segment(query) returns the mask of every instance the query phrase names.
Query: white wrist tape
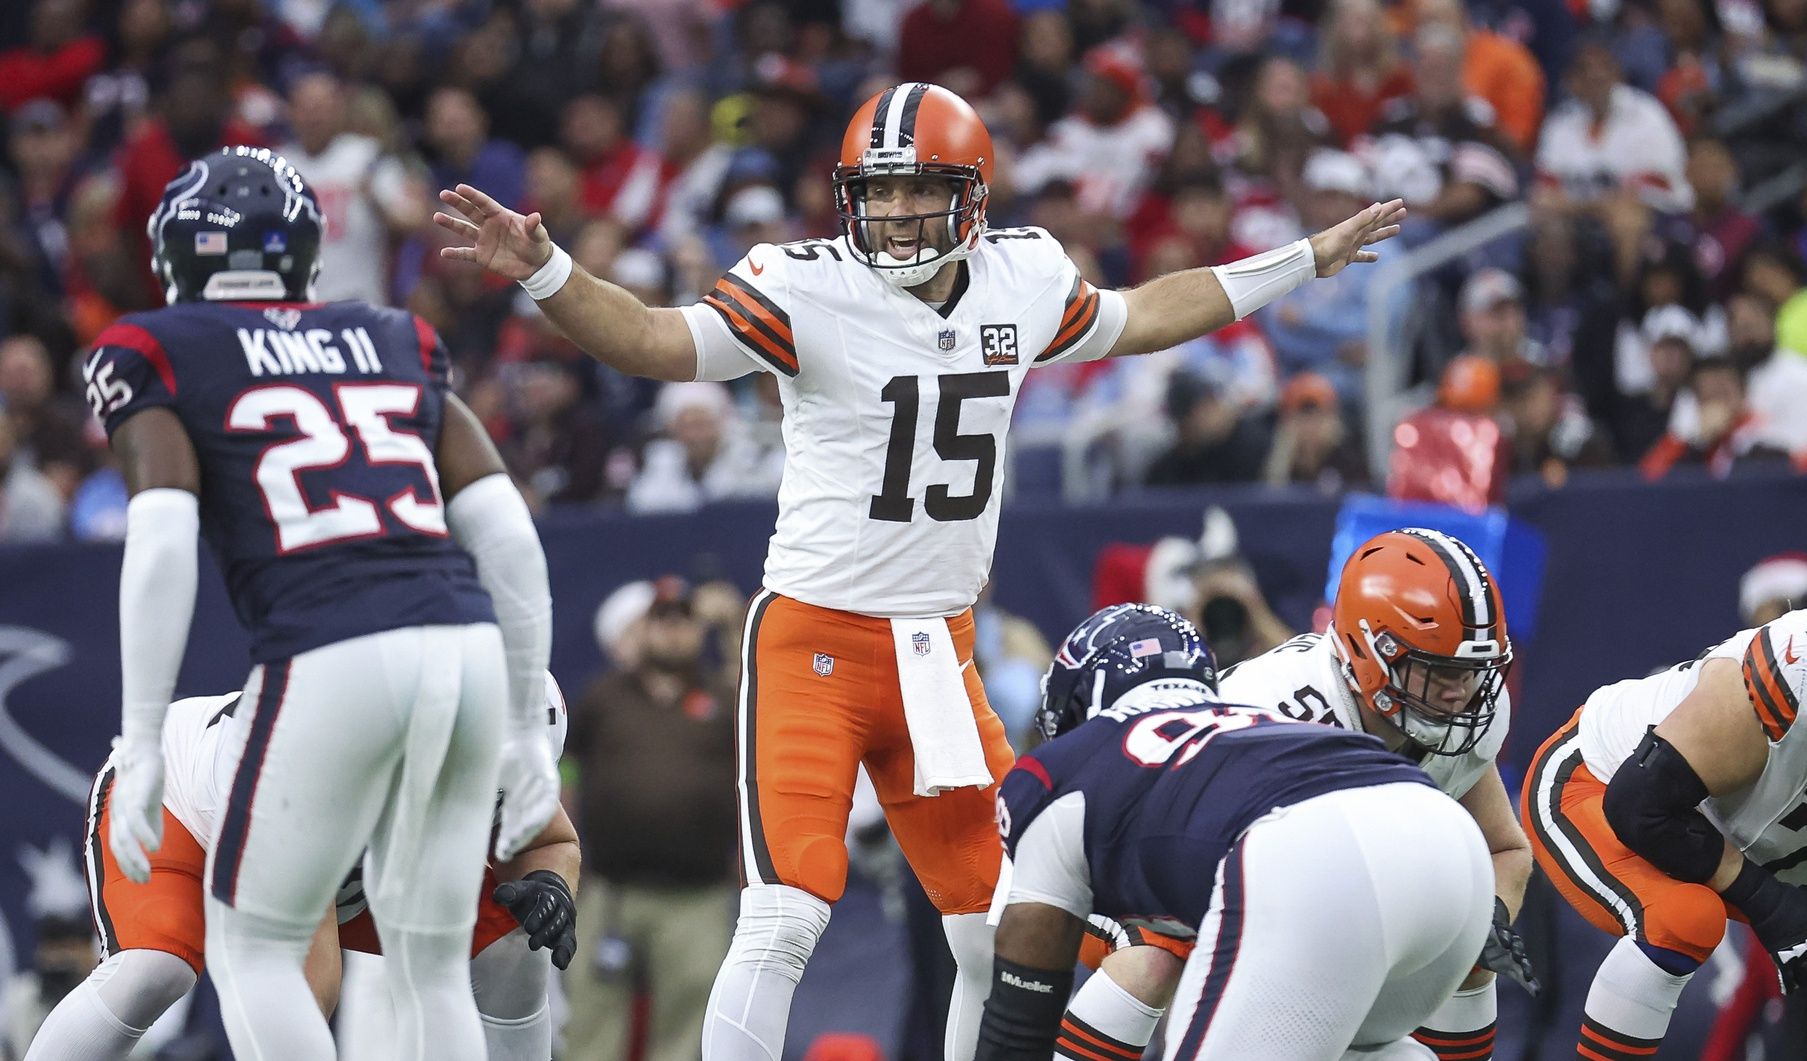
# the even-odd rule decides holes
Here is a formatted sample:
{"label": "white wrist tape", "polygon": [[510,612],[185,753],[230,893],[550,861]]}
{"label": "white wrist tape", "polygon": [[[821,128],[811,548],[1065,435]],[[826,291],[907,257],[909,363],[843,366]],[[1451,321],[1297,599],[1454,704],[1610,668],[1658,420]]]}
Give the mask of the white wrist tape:
{"label": "white wrist tape", "polygon": [[1291,244],[1225,265],[1212,268],[1232,306],[1235,317],[1239,320],[1277,298],[1298,288],[1316,276],[1315,255],[1308,239],[1301,239]]}
{"label": "white wrist tape", "polygon": [[573,262],[569,254],[562,248],[553,243],[551,257],[533,275],[518,283],[536,301],[546,299],[557,293],[567,282],[573,270]]}

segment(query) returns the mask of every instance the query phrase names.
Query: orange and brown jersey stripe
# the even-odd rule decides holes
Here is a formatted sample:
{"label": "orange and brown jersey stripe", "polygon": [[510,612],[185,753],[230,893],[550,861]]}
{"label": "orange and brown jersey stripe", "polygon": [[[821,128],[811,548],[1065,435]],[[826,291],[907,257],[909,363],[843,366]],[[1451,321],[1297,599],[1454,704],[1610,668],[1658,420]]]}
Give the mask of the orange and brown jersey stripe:
{"label": "orange and brown jersey stripe", "polygon": [[1495,1046],[1497,1021],[1477,1031],[1465,1033],[1447,1033],[1425,1029],[1420,1029],[1412,1034],[1412,1038],[1432,1051],[1439,1061],[1481,1061],[1492,1056]]}
{"label": "orange and brown jersey stripe", "polygon": [[[1769,630],[1766,626],[1753,639],[1745,654],[1742,669],[1743,679],[1750,701],[1767,738],[1772,742],[1781,741],[1798,713],[1799,701],[1792,684],[1783,671],[1783,659],[1778,657]],[[1799,659],[1792,636],[1784,650],[1791,663]],[[1807,651],[1806,644],[1798,651]]]}
{"label": "orange and brown jersey stripe", "polygon": [[1068,294],[1060,324],[1055,337],[1035,360],[1038,364],[1057,358],[1070,351],[1088,336],[1099,317],[1100,295],[1087,281],[1077,277]]}
{"label": "orange and brown jersey stripe", "polygon": [[1647,1039],[1628,1036],[1609,1027],[1584,1014],[1581,1030],[1577,1045],[1577,1056],[1592,1061],[1648,1061],[1655,1056],[1662,1043],[1661,1038]]}
{"label": "orange and brown jersey stripe", "polygon": [[720,315],[740,342],[751,352],[785,375],[794,376],[800,371],[790,315],[740,277],[729,274],[722,277],[711,292],[702,301]]}
{"label": "orange and brown jersey stripe", "polygon": [[1144,1048],[1124,1042],[1097,1029],[1069,1013],[1064,1017],[1056,1043],[1055,1056],[1076,1061],[1140,1061]]}

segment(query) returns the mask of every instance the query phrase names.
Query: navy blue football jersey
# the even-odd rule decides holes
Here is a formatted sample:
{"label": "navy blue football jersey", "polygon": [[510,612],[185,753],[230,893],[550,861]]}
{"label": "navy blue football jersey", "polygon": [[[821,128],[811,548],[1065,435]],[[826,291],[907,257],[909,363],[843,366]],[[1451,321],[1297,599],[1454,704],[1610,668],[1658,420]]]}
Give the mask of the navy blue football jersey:
{"label": "navy blue football jersey", "polygon": [[448,354],[430,326],[412,314],[356,302],[317,304],[199,302],[128,315],[102,332],[84,368],[87,398],[110,435],[134,414],[152,407],[169,407],[181,421],[200,461],[202,533],[218,561],[239,618],[252,636],[254,662],[268,662],[349,638],[406,626],[489,621],[494,614],[471,559],[449,539],[435,462],[448,386]]}
{"label": "navy blue football jersey", "polygon": [[1424,773],[1373,736],[1293,721],[1254,708],[1210,702],[1190,691],[1162,697],[1134,697],[1139,706],[1110,708],[1066,734],[1027,753],[1003,781],[999,795],[999,824],[1007,850],[1015,859],[1017,842],[1044,808],[1072,791],[1084,793],[1084,852],[1091,879],[1094,912],[1186,939],[1195,933],[1209,905],[1217,865],[1247,828],[1269,812],[1333,791],[1397,782],[1431,783]]}

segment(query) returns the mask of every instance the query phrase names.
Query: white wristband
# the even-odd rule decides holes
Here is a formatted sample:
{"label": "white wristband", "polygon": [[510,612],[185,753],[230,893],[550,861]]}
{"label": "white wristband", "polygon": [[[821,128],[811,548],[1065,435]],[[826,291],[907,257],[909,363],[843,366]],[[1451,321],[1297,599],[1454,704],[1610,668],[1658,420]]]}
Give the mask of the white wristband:
{"label": "white wristband", "polygon": [[569,254],[557,245],[553,243],[551,257],[530,277],[518,283],[536,301],[543,300],[557,293],[567,282],[573,270],[573,262]]}
{"label": "white wristband", "polygon": [[1315,254],[1308,239],[1301,239],[1291,244],[1225,265],[1212,268],[1232,306],[1235,318],[1239,320],[1277,298],[1298,288],[1316,275]]}

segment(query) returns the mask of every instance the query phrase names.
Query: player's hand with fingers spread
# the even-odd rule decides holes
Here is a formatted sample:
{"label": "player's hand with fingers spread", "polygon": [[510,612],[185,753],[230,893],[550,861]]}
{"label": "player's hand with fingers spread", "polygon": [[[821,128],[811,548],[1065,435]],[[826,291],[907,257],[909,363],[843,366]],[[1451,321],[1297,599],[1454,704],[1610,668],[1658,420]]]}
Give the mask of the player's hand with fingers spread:
{"label": "player's hand with fingers spread", "polygon": [[116,737],[113,743],[115,775],[108,801],[109,825],[108,843],[116,861],[129,880],[142,885],[150,879],[150,855],[160,849],[162,838],[162,800],[164,772],[160,743],[155,741],[142,745]]}
{"label": "player's hand with fingers spread", "polygon": [[471,262],[513,281],[523,281],[533,276],[552,256],[553,244],[538,212],[524,215],[503,206],[475,187],[461,183],[454,190],[441,190],[439,200],[457,213],[437,212],[434,221],[453,236],[455,243],[440,250],[441,257],[450,260]]}
{"label": "player's hand with fingers spread", "polygon": [[1378,261],[1379,253],[1366,248],[1397,235],[1407,212],[1403,200],[1396,199],[1388,202],[1373,204],[1337,225],[1309,237],[1315,259],[1317,276],[1321,278],[1335,275],[1350,263]]}
{"label": "player's hand with fingers spread", "polygon": [[501,822],[495,842],[495,857],[500,863],[509,861],[537,837],[558,809],[559,782],[557,770],[543,736],[535,732],[511,735],[503,747],[499,783],[502,793]]}

